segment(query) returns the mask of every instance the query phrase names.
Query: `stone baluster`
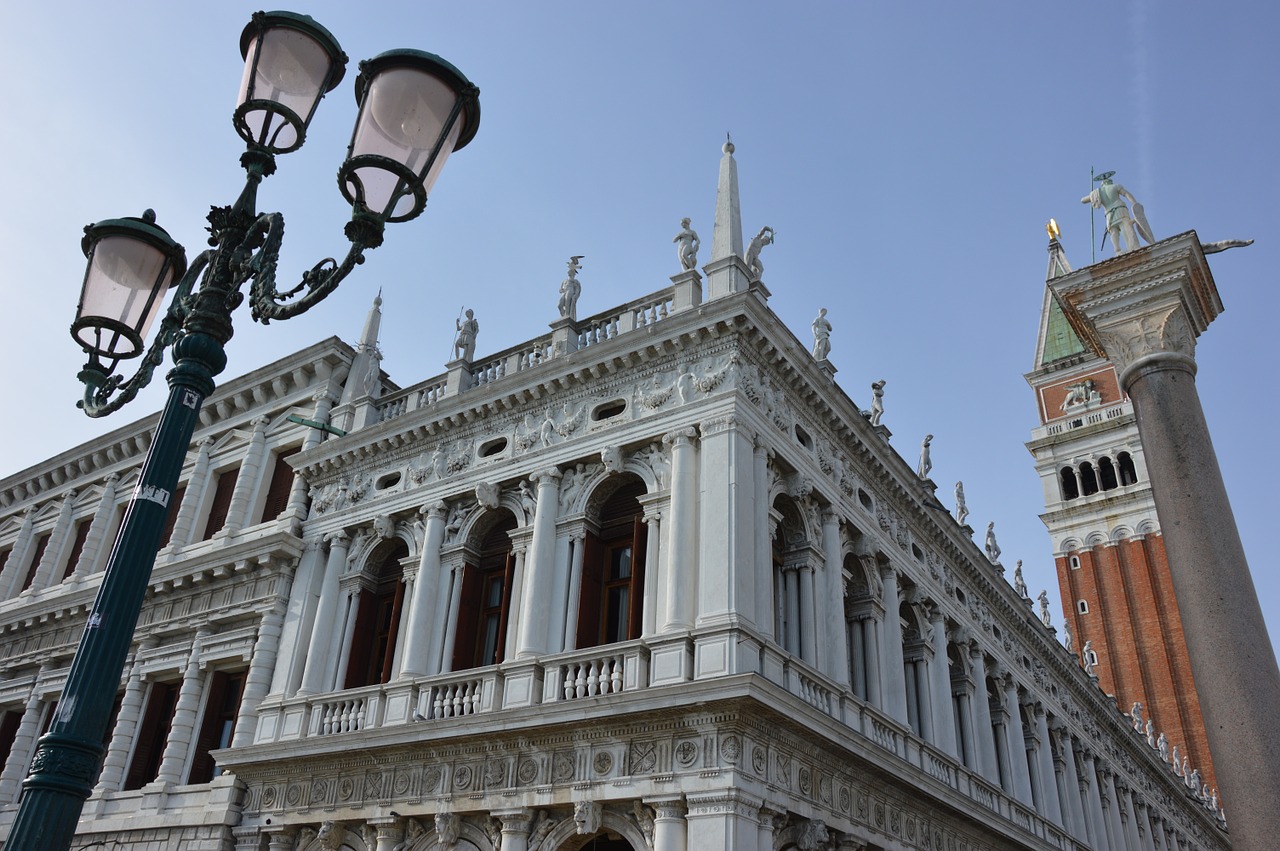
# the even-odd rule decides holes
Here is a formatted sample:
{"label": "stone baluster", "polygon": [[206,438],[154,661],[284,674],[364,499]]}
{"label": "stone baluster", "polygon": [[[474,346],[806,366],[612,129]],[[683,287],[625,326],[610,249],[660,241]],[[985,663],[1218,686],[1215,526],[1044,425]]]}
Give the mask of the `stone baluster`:
{"label": "stone baluster", "polygon": [[559,506],[558,490],[561,473],[557,468],[548,468],[533,476],[537,486],[537,499],[530,553],[525,565],[525,577],[522,590],[516,650],[516,659],[533,658],[547,653],[549,640],[548,632],[550,599],[555,569],[556,524]]}
{"label": "stone baluster", "polygon": [[663,439],[670,448],[672,459],[672,493],[670,519],[667,525],[667,539],[664,543],[669,552],[665,582],[665,596],[666,608],[662,620],[662,632],[681,632],[692,628],[694,619],[693,605],[696,590],[694,584],[696,572],[698,512],[696,428],[688,427],[667,434]]}
{"label": "stone baluster", "polygon": [[111,473],[104,481],[102,494],[85,539],[84,545],[72,575],[72,580],[77,582],[96,571],[104,544],[110,545],[106,538],[115,513],[116,487],[119,477],[117,473]]}
{"label": "stone baluster", "polygon": [[219,533],[223,537],[233,535],[245,526],[250,524],[251,501],[261,482],[263,465],[267,455],[265,434],[268,417],[258,416],[251,420],[252,430],[247,449],[241,461],[239,470],[229,505],[225,524]]}
{"label": "stone baluster", "polygon": [[309,643],[301,686],[297,693],[306,695],[319,693],[329,688],[328,673],[330,656],[329,649],[333,641],[332,627],[337,618],[341,592],[340,577],[345,570],[350,539],[344,530],[338,530],[325,537],[329,547],[328,559],[325,565],[321,591]]}
{"label": "stone baluster", "polygon": [[198,630],[193,641],[177,699],[156,782],[175,785],[183,782],[182,774],[200,707],[200,699],[203,688],[203,679],[200,662],[203,641],[212,633],[208,628]]}
{"label": "stone baluster", "polygon": [[400,677],[407,678],[433,673],[429,664],[429,648],[434,626],[433,604],[439,593],[441,566],[440,555],[446,522],[447,508],[443,502],[438,501],[419,509],[426,518],[423,533],[423,543],[406,621],[404,653]]}

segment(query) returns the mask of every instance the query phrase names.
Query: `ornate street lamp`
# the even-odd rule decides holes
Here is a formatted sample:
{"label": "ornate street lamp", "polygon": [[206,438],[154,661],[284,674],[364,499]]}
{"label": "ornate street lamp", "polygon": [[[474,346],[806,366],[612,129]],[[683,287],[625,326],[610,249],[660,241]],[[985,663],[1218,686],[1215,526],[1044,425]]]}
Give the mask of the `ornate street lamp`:
{"label": "ornate street lamp", "polygon": [[[233,123],[248,147],[240,159],[248,179],[233,205],[213,208],[209,215],[209,246],[188,265],[182,247],[155,223],[154,213],[104,221],[86,227],[83,248],[88,262],[72,336],[89,357],[79,376],[86,389],[79,405],[92,418],[112,413],[136,396],[172,346],[174,366],[166,377],[171,390],[127,510],[48,734],[40,739],[5,851],[56,851],[69,848],[78,818],[99,772],[107,723],[169,508],[201,406],[226,362],[224,346],[232,335],[231,313],[243,300],[246,283],[254,319],[263,323],[300,314],[327,296],[383,239],[384,224],[419,216],[449,154],[471,141],[479,122],[478,90],[456,68],[434,55],[412,50],[394,50],[363,63],[355,86],[360,112],[347,157],[339,173],[339,188],[354,209],[345,233],[351,245],[343,261],[325,259],[303,274],[300,284],[282,293],[274,285],[284,217],[256,211],[256,189],[275,169],[275,156],[300,148],[319,101],[342,80],[347,58],[332,35],[308,16],[285,12],[256,13],[240,39],[245,68]],[[115,372],[120,363],[141,357],[136,372],[127,379]],[[155,339],[143,352],[148,327],[164,312]],[[166,312],[162,309],[167,291],[174,291]]]}

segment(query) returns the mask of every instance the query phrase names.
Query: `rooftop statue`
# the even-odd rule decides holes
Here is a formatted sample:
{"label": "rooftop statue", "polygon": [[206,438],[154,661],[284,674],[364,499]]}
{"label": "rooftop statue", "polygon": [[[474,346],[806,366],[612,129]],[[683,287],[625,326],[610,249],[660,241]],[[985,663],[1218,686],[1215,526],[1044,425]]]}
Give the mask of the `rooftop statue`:
{"label": "rooftop statue", "polygon": [[1064,638],[1064,647],[1069,652],[1074,652],[1074,638],[1069,619],[1065,619],[1063,624]]}
{"label": "rooftop statue", "polygon": [[761,280],[763,272],[763,265],[759,258],[763,247],[773,243],[775,234],[774,230],[768,226],[764,226],[751,240],[746,251],[744,260],[749,270],[750,277],[754,280]]}
{"label": "rooftop statue", "polygon": [[1082,660],[1085,673],[1090,677],[1095,676],[1095,663],[1093,660],[1093,652],[1091,640],[1086,640],[1082,652]]}
{"label": "rooftop statue", "polygon": [[884,412],[883,399],[886,380],[882,379],[871,384],[873,399],[871,408],[869,414],[869,418],[871,426],[879,426]]}
{"label": "rooftop statue", "polygon": [[814,337],[814,342],[812,352],[813,357],[817,360],[825,360],[830,352],[830,336],[832,329],[830,321],[826,318],[827,308],[821,308],[818,315],[813,321],[811,326]]}
{"label": "rooftop statue", "polygon": [[957,481],[954,492],[956,503],[956,519],[958,524],[964,526],[969,514],[966,503],[964,489],[962,481]]}
{"label": "rooftop statue", "polygon": [[1047,595],[1047,590],[1042,589],[1038,596],[1040,607],[1040,615],[1041,621],[1046,628],[1051,627],[1051,616],[1048,596]]}
{"label": "rooftop statue", "polygon": [[[1081,203],[1091,204],[1094,208],[1106,210],[1106,231],[1110,236],[1116,254],[1134,250],[1140,247],[1138,240],[1139,235],[1149,244],[1155,241],[1145,215],[1144,207],[1121,185],[1111,181],[1114,171],[1107,171],[1093,179],[1100,184],[1090,194],[1081,199]],[[1132,205],[1132,216],[1124,202],[1126,198]]]}
{"label": "rooftop statue", "polygon": [[994,530],[994,520],[988,524],[985,539],[985,549],[987,557],[992,564],[997,564],[1001,554],[1001,550],[997,542]]}
{"label": "rooftop statue", "polygon": [[577,255],[569,258],[567,276],[560,286],[560,297],[558,305],[559,313],[562,318],[568,318],[576,321],[576,310],[577,302],[581,292],[581,286],[576,277],[577,272],[581,267],[580,261],[586,255]]}
{"label": "rooftop statue", "polygon": [[454,358],[470,362],[474,357],[475,346],[478,333],[478,322],[474,317],[474,311],[470,309],[465,309],[465,320],[461,318],[455,321],[457,332],[454,345]]}
{"label": "rooftop statue", "polygon": [[932,468],[930,445],[934,435],[928,434],[923,440],[921,446],[917,474],[922,479],[926,479]]}
{"label": "rooftop statue", "polygon": [[[1028,589],[1024,579],[1022,568],[1022,559],[1016,561],[1013,581],[1014,588],[1019,597],[1025,600],[1030,600]],[[989,532],[993,531],[989,527]]]}
{"label": "rooftop statue", "polygon": [[677,244],[678,258],[683,271],[690,271],[696,268],[697,255],[700,245],[700,240],[696,232],[690,227],[691,219],[686,217],[681,219],[681,231],[674,237],[673,242]]}

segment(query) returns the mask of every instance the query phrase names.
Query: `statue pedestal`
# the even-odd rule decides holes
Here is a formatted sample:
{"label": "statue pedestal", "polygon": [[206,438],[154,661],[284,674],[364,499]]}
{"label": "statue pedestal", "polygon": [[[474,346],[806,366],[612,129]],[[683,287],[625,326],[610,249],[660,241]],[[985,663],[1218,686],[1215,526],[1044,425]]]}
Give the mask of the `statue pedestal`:
{"label": "statue pedestal", "polygon": [[707,277],[707,300],[712,300],[748,290],[753,285],[748,268],[741,256],[731,255],[710,262],[702,268]]}
{"label": "statue pedestal", "polygon": [[817,359],[818,366],[834,381],[834,377],[837,372],[837,368],[826,358]]}
{"label": "statue pedestal", "polygon": [[701,305],[703,297],[701,278],[697,269],[684,271],[671,277],[673,288],[673,295],[672,314],[695,308]]}
{"label": "statue pedestal", "polygon": [[446,364],[447,374],[445,395],[451,397],[470,389],[472,380],[471,363],[465,359],[456,359]]}
{"label": "statue pedestal", "polygon": [[577,350],[579,339],[575,320],[570,317],[562,317],[549,324],[552,331],[552,347],[553,357],[571,353]]}

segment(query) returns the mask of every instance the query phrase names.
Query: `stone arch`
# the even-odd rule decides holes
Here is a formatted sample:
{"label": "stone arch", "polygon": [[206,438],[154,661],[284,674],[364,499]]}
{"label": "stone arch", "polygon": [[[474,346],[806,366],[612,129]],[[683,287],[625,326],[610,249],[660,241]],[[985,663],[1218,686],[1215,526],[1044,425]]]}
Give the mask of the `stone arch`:
{"label": "stone arch", "polygon": [[1069,553],[1083,548],[1081,542],[1078,538],[1070,537],[1063,540],[1057,549],[1062,553]]}
{"label": "stone arch", "polygon": [[1140,522],[1137,527],[1136,532],[1137,535],[1159,534],[1159,527],[1157,522],[1151,519],[1147,519]]}
{"label": "stone arch", "polygon": [[639,638],[643,630],[644,584],[655,580],[645,576],[649,549],[659,542],[650,542],[641,499],[649,492],[647,483],[637,474],[625,470],[596,481],[584,503],[586,520],[581,539],[574,546],[582,546],[581,571],[576,577],[578,592],[576,615],[575,647],[580,649]]}
{"label": "stone arch", "polygon": [[[358,531],[359,538],[348,554],[348,565],[353,572],[365,570],[370,563],[376,563],[374,555],[385,551],[384,546],[397,539],[403,542],[407,550],[406,556],[418,556],[420,549],[419,543],[411,525],[407,522],[401,521],[392,523],[389,534],[382,534],[375,528],[368,526],[362,527],[361,531],[367,534],[360,535]],[[367,533],[373,528],[372,534]]]}
{"label": "stone arch", "polygon": [[577,834],[578,824],[571,818],[565,818],[551,830],[541,845],[541,851],[581,851],[594,839],[614,834],[630,845],[633,851],[643,851],[649,847],[643,834],[634,821],[625,815],[606,808],[603,813],[601,821],[601,829],[593,834],[584,836]]}
{"label": "stone arch", "polygon": [[460,532],[458,542],[478,551],[493,527],[514,518],[518,528],[522,525],[519,520],[525,515],[519,504],[511,505],[504,498],[496,509],[481,508],[473,517],[469,517],[468,521]]}
{"label": "stone arch", "polygon": [[575,501],[581,513],[585,513],[589,519],[598,519],[602,508],[616,492],[625,486],[638,482],[643,486],[645,494],[653,492],[651,481],[646,481],[644,477],[625,466],[622,472],[614,473],[605,473],[601,471],[591,477],[583,488],[580,497]]}
{"label": "stone arch", "polygon": [[1107,536],[1100,532],[1091,532],[1086,538],[1085,545],[1089,548],[1103,545],[1108,542]]}
{"label": "stone arch", "polygon": [[1132,537],[1134,533],[1129,526],[1121,525],[1114,528],[1111,532],[1110,538],[1112,542],[1119,542]]}

